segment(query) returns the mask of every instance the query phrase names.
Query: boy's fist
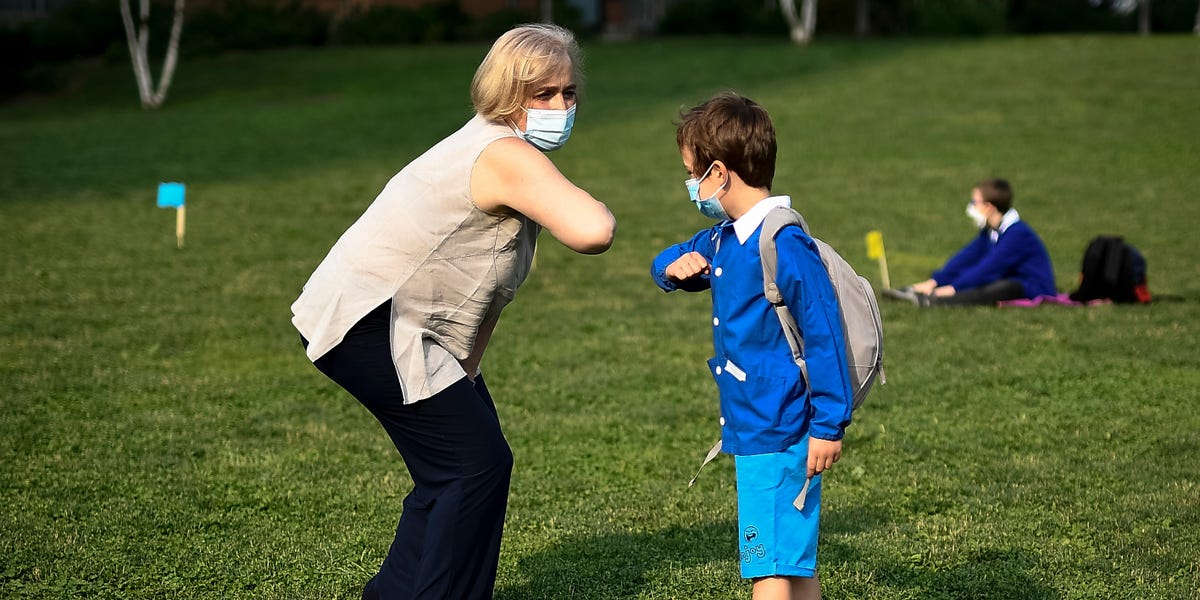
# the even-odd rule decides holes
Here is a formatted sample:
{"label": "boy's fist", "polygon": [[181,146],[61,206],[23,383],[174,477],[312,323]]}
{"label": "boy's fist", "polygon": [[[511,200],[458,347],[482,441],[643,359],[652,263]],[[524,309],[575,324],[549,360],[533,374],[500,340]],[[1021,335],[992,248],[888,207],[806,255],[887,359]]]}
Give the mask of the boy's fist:
{"label": "boy's fist", "polygon": [[668,266],[665,270],[665,275],[671,280],[676,282],[686,280],[702,274],[708,274],[710,271],[710,266],[707,260],[700,254],[696,252],[691,252],[682,256]]}

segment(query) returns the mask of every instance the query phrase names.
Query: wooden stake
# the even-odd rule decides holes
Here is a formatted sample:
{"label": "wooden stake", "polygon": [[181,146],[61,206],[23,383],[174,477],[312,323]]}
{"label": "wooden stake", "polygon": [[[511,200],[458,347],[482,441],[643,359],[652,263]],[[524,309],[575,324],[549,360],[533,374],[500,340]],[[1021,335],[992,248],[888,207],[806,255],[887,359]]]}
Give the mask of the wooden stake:
{"label": "wooden stake", "polygon": [[885,252],[880,254],[879,261],[881,272],[881,277],[884,289],[891,289]]}
{"label": "wooden stake", "polygon": [[184,245],[185,225],[186,218],[185,205],[181,205],[177,207],[176,231],[177,241],[177,248],[182,249]]}

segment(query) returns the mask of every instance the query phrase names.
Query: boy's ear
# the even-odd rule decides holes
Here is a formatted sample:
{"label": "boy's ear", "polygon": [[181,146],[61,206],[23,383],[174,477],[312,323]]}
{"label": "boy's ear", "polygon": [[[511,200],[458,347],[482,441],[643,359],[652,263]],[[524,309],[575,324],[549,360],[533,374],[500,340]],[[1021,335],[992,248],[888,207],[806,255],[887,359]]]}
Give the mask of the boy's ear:
{"label": "boy's ear", "polygon": [[731,171],[723,161],[718,160],[715,161],[713,170],[720,173],[722,179],[721,186],[731,182],[736,172]]}
{"label": "boy's ear", "polygon": [[713,162],[713,167],[712,169],[714,174],[720,174],[724,178],[728,179],[729,175],[729,171],[725,164],[721,160],[717,160]]}

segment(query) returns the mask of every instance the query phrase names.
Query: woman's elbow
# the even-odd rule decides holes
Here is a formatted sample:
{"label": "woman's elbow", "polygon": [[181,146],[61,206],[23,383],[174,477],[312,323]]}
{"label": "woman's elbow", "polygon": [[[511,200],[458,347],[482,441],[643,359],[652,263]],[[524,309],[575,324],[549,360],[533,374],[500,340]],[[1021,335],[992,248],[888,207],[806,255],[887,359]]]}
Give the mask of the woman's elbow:
{"label": "woman's elbow", "polygon": [[616,224],[615,218],[606,209],[603,216],[592,221],[586,231],[582,235],[578,245],[572,249],[580,253],[593,255],[603,253],[610,248],[615,238]]}
{"label": "woman's elbow", "polygon": [[598,210],[584,218],[576,221],[575,226],[571,228],[569,239],[559,238],[563,243],[576,252],[591,255],[603,253],[611,247],[615,236],[616,224],[615,218],[603,204],[598,203]]}

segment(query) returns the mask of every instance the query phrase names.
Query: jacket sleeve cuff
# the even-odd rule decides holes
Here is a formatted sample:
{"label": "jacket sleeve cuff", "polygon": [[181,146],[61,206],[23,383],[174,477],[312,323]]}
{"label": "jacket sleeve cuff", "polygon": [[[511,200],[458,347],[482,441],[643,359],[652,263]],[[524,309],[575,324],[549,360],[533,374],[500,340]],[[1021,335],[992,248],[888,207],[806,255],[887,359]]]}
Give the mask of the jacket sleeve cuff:
{"label": "jacket sleeve cuff", "polygon": [[819,424],[815,422],[811,424],[809,433],[810,437],[830,441],[838,441],[842,439],[845,432],[844,428],[831,427]]}
{"label": "jacket sleeve cuff", "polygon": [[659,288],[666,292],[670,292],[676,290],[677,286],[672,282],[669,279],[665,274],[665,268],[662,269],[656,268],[652,270],[652,277]]}

